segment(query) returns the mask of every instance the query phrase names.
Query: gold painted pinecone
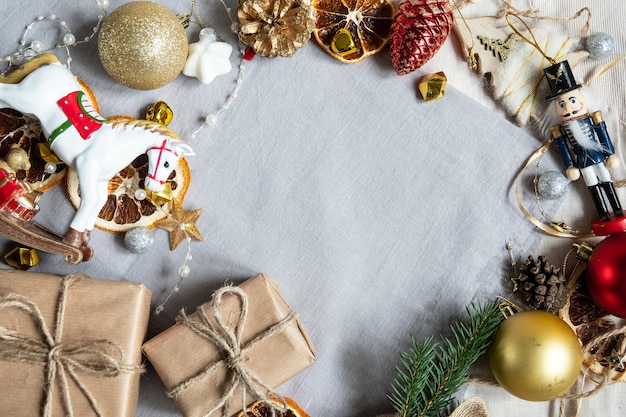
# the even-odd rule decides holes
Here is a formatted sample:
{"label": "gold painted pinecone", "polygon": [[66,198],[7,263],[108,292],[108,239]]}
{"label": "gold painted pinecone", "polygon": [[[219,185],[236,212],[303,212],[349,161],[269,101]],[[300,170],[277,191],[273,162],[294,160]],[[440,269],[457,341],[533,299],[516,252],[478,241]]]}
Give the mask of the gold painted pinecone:
{"label": "gold painted pinecone", "polygon": [[237,11],[239,23],[239,37],[243,43],[253,48],[255,52],[263,57],[274,57],[278,56],[289,57],[295,54],[296,50],[306,45],[315,26],[315,10],[311,5],[309,0],[242,0]]}
{"label": "gold painted pinecone", "polygon": [[530,308],[537,310],[543,310],[551,313],[555,313],[564,306],[567,299],[567,289],[565,283],[565,277],[560,268],[553,265],[547,261],[545,256],[541,256],[535,261],[532,256],[529,256],[525,263],[519,267],[519,273],[517,277],[513,278],[514,286],[514,291],[520,293]]}

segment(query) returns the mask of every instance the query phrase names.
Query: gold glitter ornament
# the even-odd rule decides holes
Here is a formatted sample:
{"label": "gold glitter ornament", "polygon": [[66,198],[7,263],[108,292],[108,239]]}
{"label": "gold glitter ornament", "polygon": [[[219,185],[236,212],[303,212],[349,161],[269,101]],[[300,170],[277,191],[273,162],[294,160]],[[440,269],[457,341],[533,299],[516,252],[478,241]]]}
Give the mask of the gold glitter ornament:
{"label": "gold glitter ornament", "polygon": [[170,82],[180,74],[186,62],[188,50],[188,42],[184,28],[177,16],[165,7],[148,1],[137,1],[124,4],[113,11],[104,21],[98,39],[98,48],[101,61],[108,74],[118,82],[133,89],[148,90],[159,88]]}
{"label": "gold glitter ornament", "polygon": [[237,13],[240,26],[239,31],[240,40],[245,44],[253,48],[256,53],[263,57],[274,57],[278,56],[289,57],[295,54],[296,50],[306,45],[315,27],[315,10],[311,5],[309,0],[241,0]]}
{"label": "gold glitter ornament", "polygon": [[170,214],[168,217],[158,221],[155,225],[170,232],[170,247],[173,252],[185,239],[203,241],[203,237],[195,225],[203,210],[202,208],[189,211],[185,211],[177,200],[173,198]]}

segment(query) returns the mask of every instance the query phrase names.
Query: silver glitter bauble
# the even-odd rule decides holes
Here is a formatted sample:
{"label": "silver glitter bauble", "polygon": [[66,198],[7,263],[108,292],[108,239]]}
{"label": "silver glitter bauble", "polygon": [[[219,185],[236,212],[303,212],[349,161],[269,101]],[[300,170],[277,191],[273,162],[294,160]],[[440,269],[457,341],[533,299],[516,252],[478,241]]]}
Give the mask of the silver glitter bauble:
{"label": "silver glitter bauble", "polygon": [[127,249],[134,253],[141,254],[146,252],[152,248],[154,244],[154,239],[153,232],[149,229],[143,226],[139,226],[129,230],[125,233],[124,242]]}
{"label": "silver glitter bauble", "polygon": [[540,176],[537,181],[537,193],[541,198],[549,200],[555,200],[563,196],[568,190],[571,182],[559,171],[548,171]]}
{"label": "silver glitter bauble", "polygon": [[603,32],[598,32],[587,36],[584,41],[585,50],[590,53],[589,57],[593,59],[601,59],[610,57],[614,52],[615,47],[613,37],[607,33]]}

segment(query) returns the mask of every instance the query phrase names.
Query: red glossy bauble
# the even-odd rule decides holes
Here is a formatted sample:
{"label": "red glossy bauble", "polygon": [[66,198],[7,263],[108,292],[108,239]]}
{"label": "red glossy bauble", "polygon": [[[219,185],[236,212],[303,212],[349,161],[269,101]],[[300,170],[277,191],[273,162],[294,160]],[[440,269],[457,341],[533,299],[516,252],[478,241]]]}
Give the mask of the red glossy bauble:
{"label": "red glossy bauble", "polygon": [[622,318],[626,318],[626,232],[609,235],[595,247],[588,261],[586,277],[587,285],[590,293],[595,302],[609,313]]}

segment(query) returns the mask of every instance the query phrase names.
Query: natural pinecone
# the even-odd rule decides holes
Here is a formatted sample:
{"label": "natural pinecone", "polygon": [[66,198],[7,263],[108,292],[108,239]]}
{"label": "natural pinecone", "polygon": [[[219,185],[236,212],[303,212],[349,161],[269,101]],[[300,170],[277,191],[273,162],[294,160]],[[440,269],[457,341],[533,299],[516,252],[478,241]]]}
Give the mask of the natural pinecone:
{"label": "natural pinecone", "polygon": [[239,24],[239,36],[241,41],[252,48],[260,56],[269,58],[278,56],[289,57],[295,54],[296,50],[306,45],[315,26],[315,10],[311,5],[309,0],[241,0],[237,13]]}
{"label": "natural pinecone", "polygon": [[517,277],[513,279],[515,292],[520,292],[530,308],[537,310],[543,310],[551,313],[555,313],[564,306],[567,299],[567,289],[565,283],[565,278],[560,268],[556,267],[548,262],[545,256],[541,256],[535,261],[532,256],[529,256],[526,262],[519,267],[519,273]]}

